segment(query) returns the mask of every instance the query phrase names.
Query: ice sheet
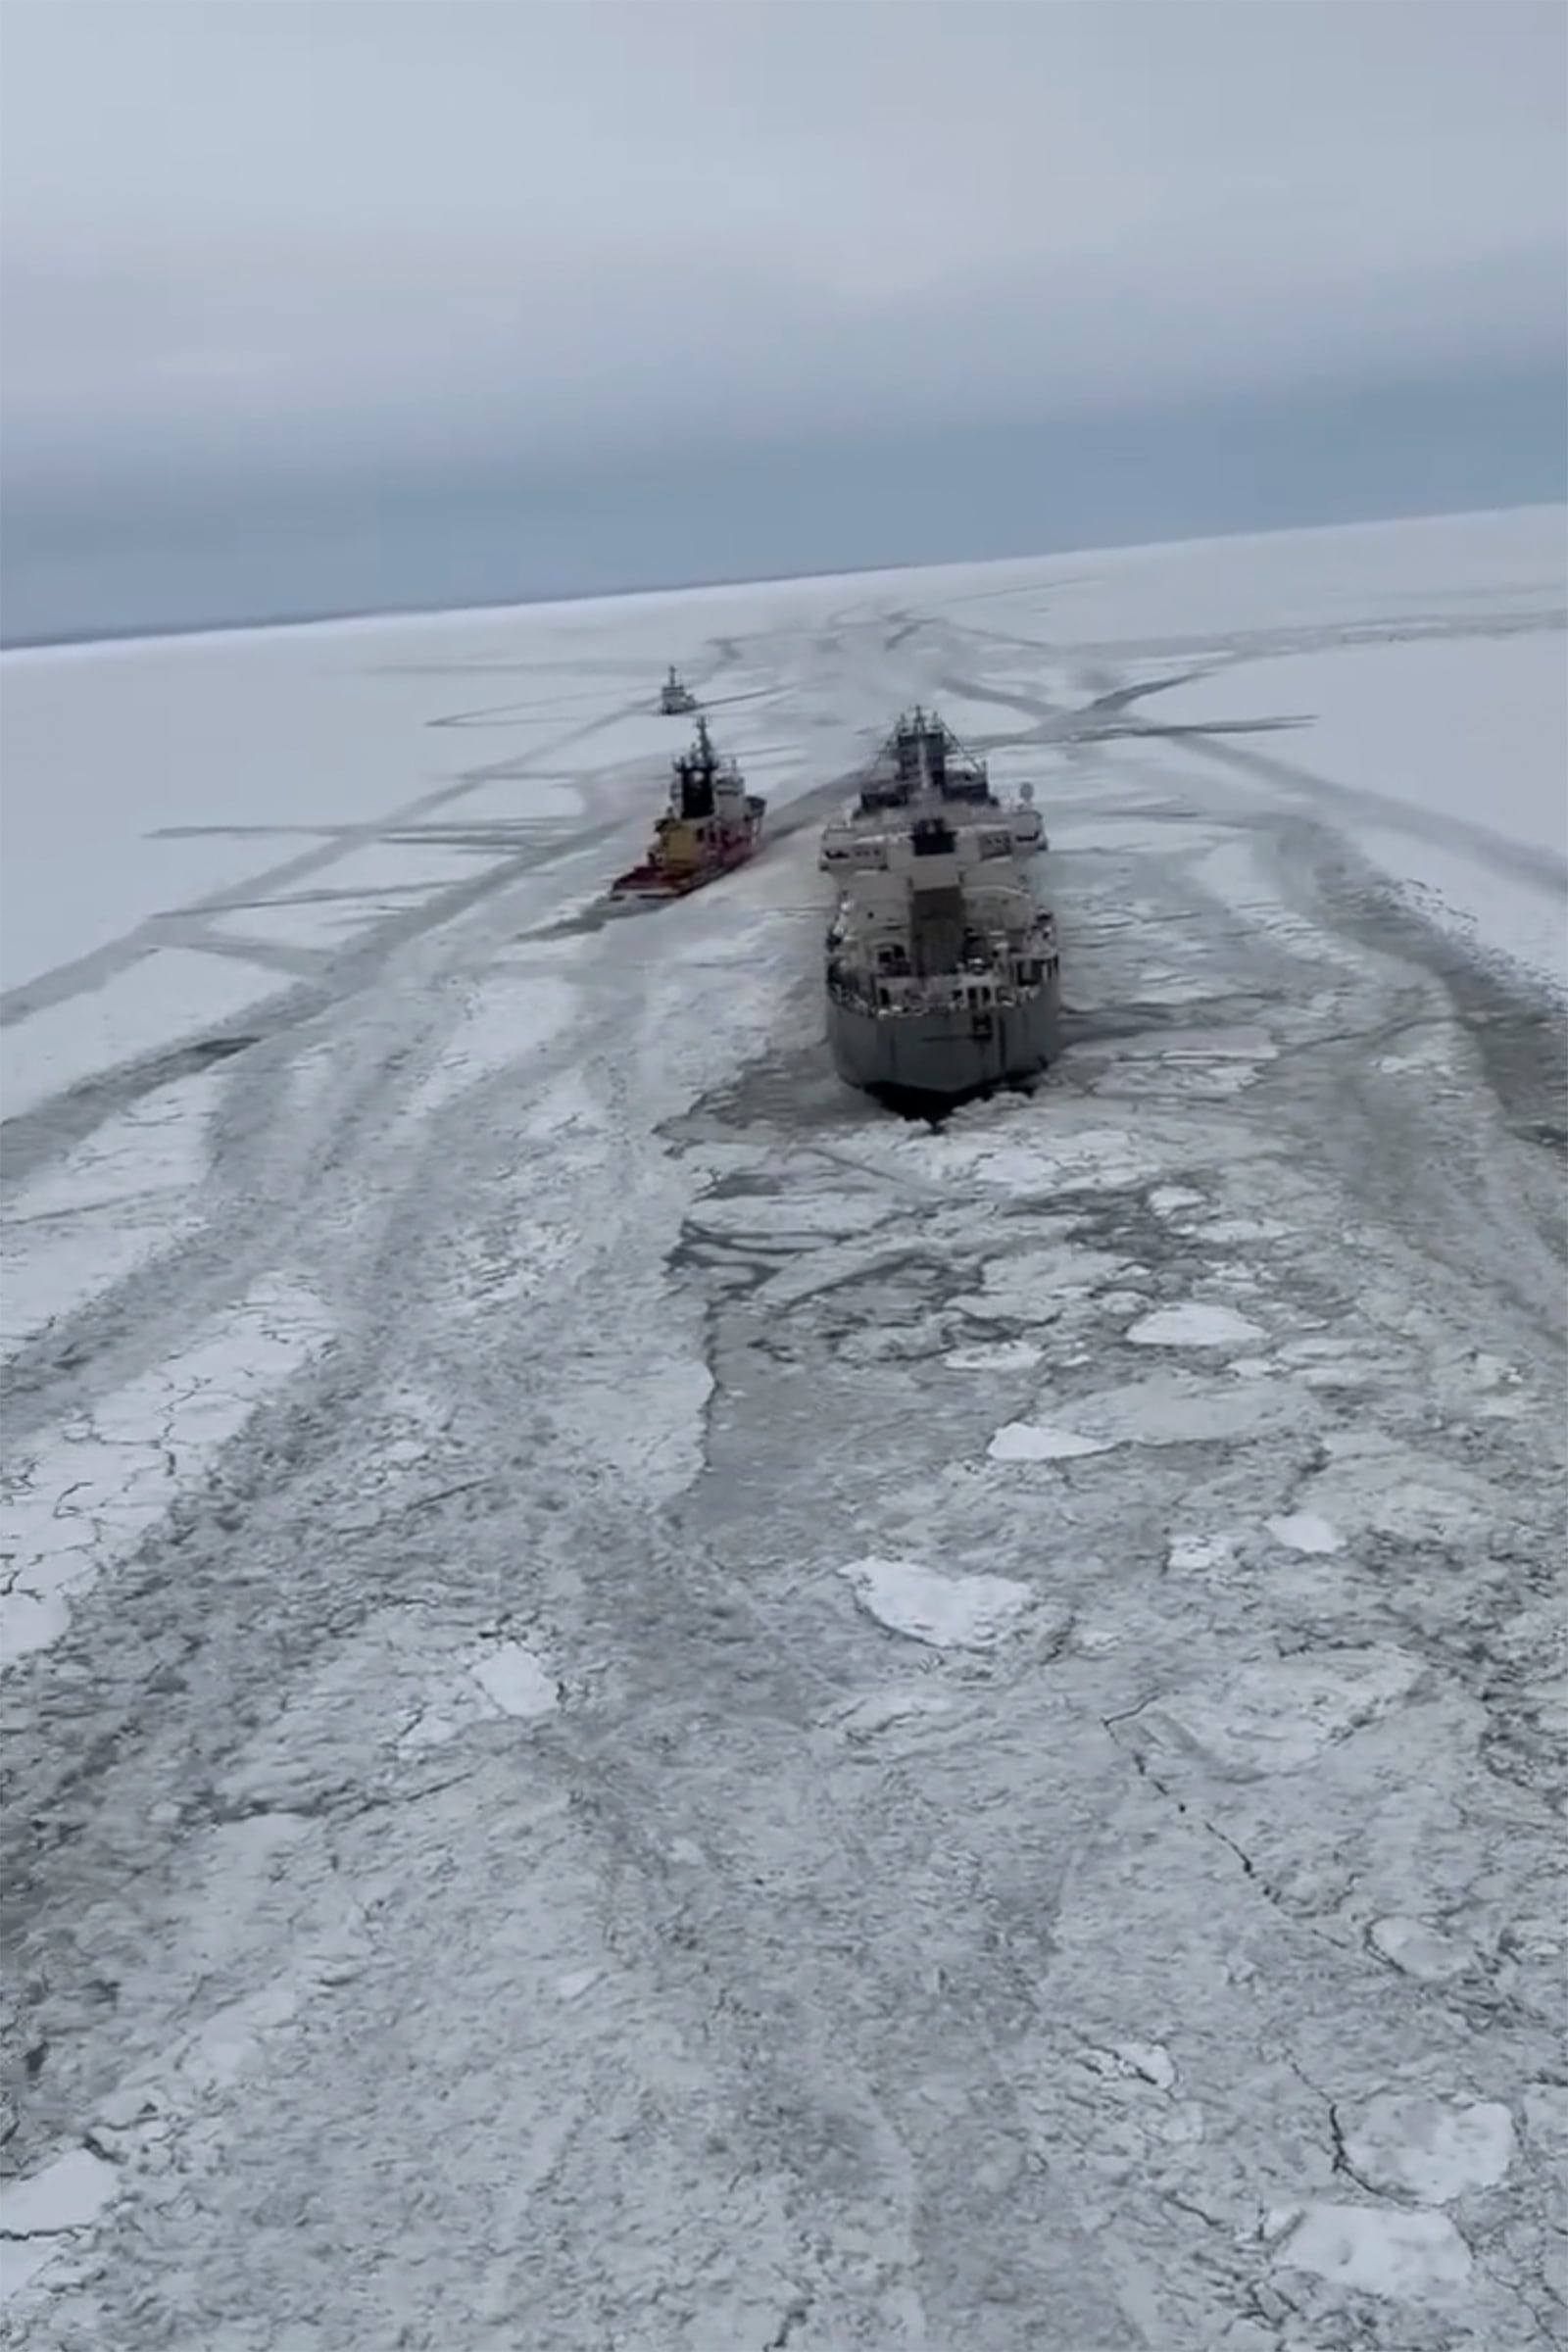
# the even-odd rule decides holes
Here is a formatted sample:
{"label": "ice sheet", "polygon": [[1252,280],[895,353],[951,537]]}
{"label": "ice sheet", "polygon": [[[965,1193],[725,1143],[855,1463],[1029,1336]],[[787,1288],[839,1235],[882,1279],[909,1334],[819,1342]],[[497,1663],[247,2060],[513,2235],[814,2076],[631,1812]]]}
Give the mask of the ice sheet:
{"label": "ice sheet", "polygon": [[277,976],[230,958],[182,949],[158,949],[143,956],[109,982],[34,1011],[4,1029],[0,1108],[6,1118],[15,1118],[40,1102],[115,1066],[200,1038],[240,1015],[288,984]]}
{"label": "ice sheet", "polygon": [[[1309,714],[1310,724],[1286,736],[1251,738],[1253,746],[1300,772],[1300,796],[1310,805],[1314,776],[1344,794],[1327,812],[1425,909],[1471,932],[1483,946],[1568,988],[1568,657],[1560,628],[1528,633],[1316,649],[1284,658],[1229,662],[1200,682],[1176,689],[1146,709],[1158,722],[1261,717],[1284,711]],[[1388,802],[1409,809],[1410,822],[1396,829],[1389,822]]]}

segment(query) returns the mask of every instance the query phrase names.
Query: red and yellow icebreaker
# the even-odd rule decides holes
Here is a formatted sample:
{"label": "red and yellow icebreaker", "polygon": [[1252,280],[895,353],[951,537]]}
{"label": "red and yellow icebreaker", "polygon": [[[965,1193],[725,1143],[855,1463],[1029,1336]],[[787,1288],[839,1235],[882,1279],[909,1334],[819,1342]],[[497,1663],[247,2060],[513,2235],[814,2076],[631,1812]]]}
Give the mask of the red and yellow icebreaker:
{"label": "red and yellow icebreaker", "polygon": [[668,808],[656,824],[654,840],[646,858],[614,879],[609,894],[612,902],[658,902],[682,897],[751,860],[760,844],[766,800],[748,793],[735,760],[715,754],[705,717],[699,717],[695,744],[674,760]]}

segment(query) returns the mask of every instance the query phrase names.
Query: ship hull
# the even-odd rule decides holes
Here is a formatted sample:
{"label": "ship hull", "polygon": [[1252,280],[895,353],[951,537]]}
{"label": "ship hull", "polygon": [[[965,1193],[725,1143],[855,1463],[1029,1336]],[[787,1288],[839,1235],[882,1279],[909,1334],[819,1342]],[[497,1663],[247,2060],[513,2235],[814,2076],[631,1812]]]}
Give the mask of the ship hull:
{"label": "ship hull", "polygon": [[880,1016],[832,998],[827,1006],[828,1039],[835,1070],[845,1083],[873,1094],[952,1100],[979,1093],[990,1087],[1036,1076],[1054,1060],[1059,1049],[1059,1004],[1055,991],[1047,990],[1020,1003],[977,1015],[966,1009]]}
{"label": "ship hull", "polygon": [[649,858],[619,876],[611,884],[608,896],[612,904],[644,903],[662,904],[688,896],[752,862],[761,847],[765,802],[756,796],[750,801],[751,829],[714,857],[696,866],[671,870]]}
{"label": "ship hull", "polygon": [[612,884],[608,896],[612,904],[665,904],[693,895],[750,862],[757,853],[750,849],[741,854],[674,877],[650,868],[619,877]]}

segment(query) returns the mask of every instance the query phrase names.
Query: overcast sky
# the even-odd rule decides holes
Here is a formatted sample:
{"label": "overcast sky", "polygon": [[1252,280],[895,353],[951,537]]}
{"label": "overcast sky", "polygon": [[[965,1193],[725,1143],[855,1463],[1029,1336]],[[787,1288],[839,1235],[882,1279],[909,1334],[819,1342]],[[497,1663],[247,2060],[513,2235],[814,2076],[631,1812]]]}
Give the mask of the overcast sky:
{"label": "overcast sky", "polygon": [[1560,0],[0,0],[0,356],[5,481],[28,518],[93,495],[394,474],[426,485],[499,462],[523,478],[589,476],[746,449],[1052,420],[1481,372],[1547,378],[1560,368],[1567,301],[1568,13]]}

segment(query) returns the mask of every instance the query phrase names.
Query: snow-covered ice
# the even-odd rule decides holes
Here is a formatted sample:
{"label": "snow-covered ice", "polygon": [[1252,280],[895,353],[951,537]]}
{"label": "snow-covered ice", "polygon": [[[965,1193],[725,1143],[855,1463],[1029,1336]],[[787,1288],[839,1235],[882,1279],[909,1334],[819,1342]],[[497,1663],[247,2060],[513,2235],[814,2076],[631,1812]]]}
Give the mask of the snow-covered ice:
{"label": "snow-covered ice", "polygon": [[[1555,907],[1564,517],[1555,511],[5,659],[1,1317],[11,1494],[1,1627],[10,1840],[4,2062],[3,2351],[377,2352],[394,2341],[560,2348],[1193,2352],[1535,2350],[1562,2159],[1561,1042],[1520,957]],[[836,1085],[822,1041],[816,820],[894,711],[945,701],[1003,782],[1038,787],[1064,944],[1069,1049],[1040,1088],[909,1124]],[[757,864],[675,909],[601,924],[602,884],[642,848],[683,727],[649,708],[667,661],[689,673],[782,819]]]}
{"label": "snow-covered ice", "polygon": [[126,968],[77,996],[44,1006],[7,1031],[0,1113],[11,1120],[115,1065],[186,1044],[236,1020],[260,1002],[288,984],[284,976],[221,956],[167,947],[138,956]]}
{"label": "snow-covered ice", "polygon": [[442,1110],[465,1091],[568,1029],[576,993],[559,977],[534,970],[524,970],[465,993],[461,1012],[437,1059],[408,1102],[408,1117],[416,1123]]}
{"label": "snow-covered ice", "polygon": [[1440,1984],[1464,1975],[1477,1966],[1478,1955],[1468,1944],[1419,1921],[1394,1916],[1373,1920],[1368,1932],[1370,1945],[1381,1957],[1405,1974],[1422,1982]]}
{"label": "snow-covered ice", "polygon": [[1323,2203],[1309,2207],[1275,2258],[1277,2269],[1310,2272],[1333,2283],[1369,2296],[1419,2303],[1445,2300],[1469,2280],[1473,2264],[1469,2249],[1451,2221],[1442,2214],[1379,2206]]}
{"label": "snow-covered ice", "polygon": [[1502,2103],[1390,2092],[1378,2094],[1353,2110],[1343,2122],[1345,2157],[1358,2179],[1377,2194],[1412,2199],[1423,2205],[1442,2205],[1479,2190],[1494,2188],[1505,2179],[1514,2155],[1514,2129],[1510,2109]]}
{"label": "snow-covered ice", "polygon": [[1259,1661],[1248,1666],[1218,1689],[1196,1688],[1160,1702],[1157,1716],[1210,1758],[1217,1772],[1250,1774],[1292,1773],[1311,1762],[1327,1745],[1349,1737],[1403,1699],[1421,1678],[1419,1662],[1398,1651],[1367,1647]]}
{"label": "snow-covered ice", "polygon": [[1218,711],[1241,719],[1291,710],[1311,713],[1310,728],[1262,747],[1304,771],[1298,789],[1309,796],[1316,780],[1345,807],[1355,838],[1393,877],[1446,921],[1471,926],[1484,946],[1568,986],[1568,712],[1560,641],[1545,631],[1455,642],[1448,638],[1306,649],[1281,658],[1235,662],[1158,698],[1158,720],[1190,721]]}
{"label": "snow-covered ice", "polygon": [[509,1641],[475,1658],[470,1669],[473,1679],[503,1715],[526,1722],[552,1713],[560,1703],[559,1684],[535,1654],[524,1644]]}
{"label": "snow-covered ice", "polygon": [[22,2290],[50,2261],[70,2252],[77,2233],[93,2224],[114,2196],[119,2185],[115,2167],[82,2147],[70,2149],[35,2175],[11,2181],[0,2189],[0,2301]]}
{"label": "snow-covered ice", "polygon": [[953,1576],[905,1560],[871,1557],[845,1566],[838,1572],[851,1583],[862,1607],[891,1631],[938,1648],[983,1649],[1013,1630],[1032,1599],[1030,1589],[1017,1581],[994,1575]]}

